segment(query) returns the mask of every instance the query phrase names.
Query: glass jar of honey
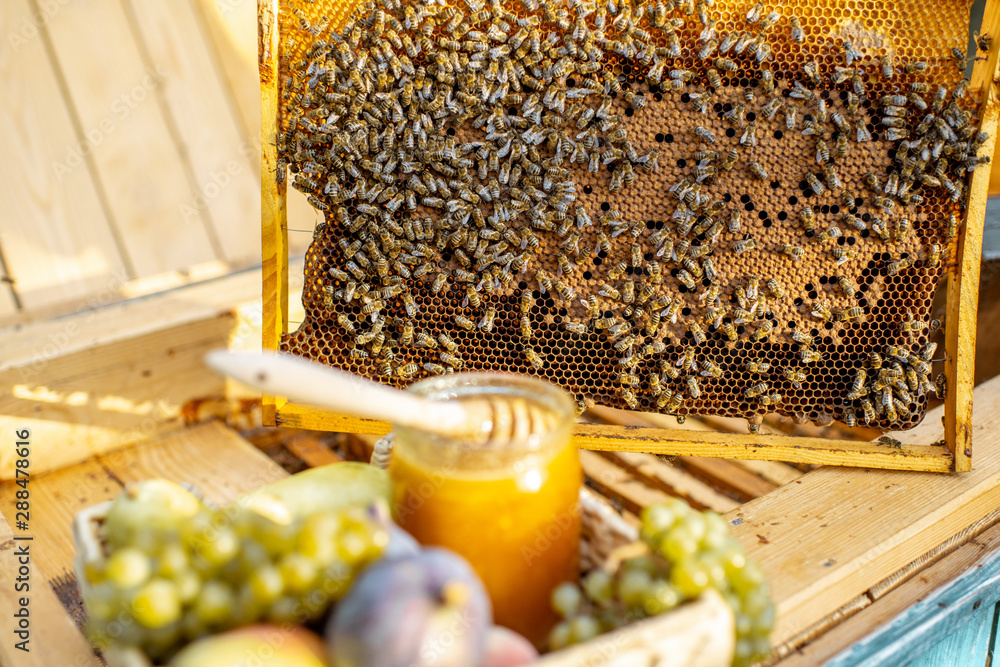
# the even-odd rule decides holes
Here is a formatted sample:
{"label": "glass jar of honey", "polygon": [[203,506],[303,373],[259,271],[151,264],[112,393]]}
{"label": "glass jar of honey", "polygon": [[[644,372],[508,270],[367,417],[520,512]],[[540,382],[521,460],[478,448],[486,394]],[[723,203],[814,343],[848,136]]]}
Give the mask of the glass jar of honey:
{"label": "glass jar of honey", "polygon": [[[463,556],[478,573],[492,598],[495,622],[516,631],[540,646],[558,619],[550,607],[550,593],[560,583],[578,579],[580,520],[578,501],[582,472],[577,451],[569,440],[575,412],[573,402],[561,388],[537,379],[509,374],[469,373],[430,378],[410,386],[409,390],[431,399],[466,401],[488,398],[492,401],[520,401],[545,415],[545,428],[514,428],[518,436],[477,442],[472,438],[455,438],[397,426],[390,467],[396,521],[422,544],[446,547]],[[484,424],[485,432],[494,425]]]}

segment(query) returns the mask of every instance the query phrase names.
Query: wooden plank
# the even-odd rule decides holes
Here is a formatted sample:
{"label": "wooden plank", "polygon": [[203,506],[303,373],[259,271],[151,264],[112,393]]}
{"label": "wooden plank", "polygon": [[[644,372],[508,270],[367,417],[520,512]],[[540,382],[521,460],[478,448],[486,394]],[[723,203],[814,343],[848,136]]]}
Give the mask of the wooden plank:
{"label": "wooden plank", "polygon": [[[824,466],[727,514],[733,531],[768,576],[779,612],[774,641],[781,643],[872,586],[1000,506],[1000,438],[995,436],[1000,426],[1000,377],[978,388],[974,427],[983,454],[974,471],[960,475],[936,475],[874,470],[854,471]],[[940,437],[941,408],[930,411],[922,424],[908,433],[911,442],[933,442]]]}
{"label": "wooden plank", "polygon": [[224,95],[223,85],[198,18],[189,2],[164,3],[153,0],[125,0],[124,5],[141,38],[141,50],[152,67],[165,78],[157,90],[182,152],[191,170],[197,187],[177,203],[185,219],[197,212],[201,212],[219,240],[220,258],[238,266],[257,263],[260,252],[259,240],[255,234],[248,234],[248,223],[259,219],[259,210],[254,146],[237,132],[232,110]]}
{"label": "wooden plank", "polygon": [[[277,151],[279,100],[279,84],[278,61],[280,50],[278,19],[279,11],[278,0],[258,0],[258,63],[261,86],[261,102],[262,124],[261,130],[262,160],[261,166],[263,305],[262,345],[265,350],[277,350],[282,336],[288,331],[288,244],[286,198],[287,183],[284,178],[277,179]],[[284,398],[264,395],[262,402],[264,425],[276,425],[276,410],[284,404]]]}
{"label": "wooden plank", "polygon": [[[147,437],[166,428],[177,427],[180,407],[191,398],[223,392],[224,382],[205,368],[200,360],[206,351],[228,345],[245,348],[259,344],[261,271],[252,270],[149,297],[116,304],[68,317],[0,331],[0,346],[5,352],[0,364],[0,427],[11,429],[32,428],[40,454],[34,464],[36,471],[50,470]],[[13,466],[10,449],[0,449],[0,479],[10,475]],[[258,304],[246,311],[236,305],[249,302]]]}
{"label": "wooden plank", "polygon": [[[101,202],[102,194],[88,165],[82,163],[71,169],[59,169],[71,147],[78,145],[72,116],[46,48],[44,33],[40,35],[32,18],[33,6],[26,0],[13,0],[0,6],[0,31],[8,45],[0,58],[0,76],[4,93],[0,98],[0,145],[4,145],[4,159],[0,161],[0,198],[4,203],[4,214],[0,222],[0,242],[7,273],[13,278],[22,307],[29,310],[84,297],[95,292],[124,283],[130,277]],[[11,286],[5,282],[0,285],[0,317],[17,311]]]}
{"label": "wooden plank", "polygon": [[607,497],[618,499],[626,509],[639,515],[642,508],[669,500],[670,496],[660,490],[649,487],[642,481],[598,454],[587,451],[580,451],[580,457],[584,472],[589,480]]}
{"label": "wooden plank", "polygon": [[726,489],[747,500],[764,495],[775,489],[775,485],[740,467],[729,461],[711,458],[682,456],[675,459],[676,464],[693,474],[710,483]]}
{"label": "wooden plank", "polygon": [[989,665],[987,655],[989,650],[994,611],[992,607],[978,613],[966,624],[952,634],[946,635],[941,641],[915,660],[906,667],[964,667],[968,665]]}
{"label": "wooden plank", "polygon": [[[122,485],[108,473],[107,469],[94,458],[73,467],[47,474],[37,475],[33,469],[29,485],[31,496],[30,534],[34,537],[33,544],[35,548],[34,561],[45,581],[63,575],[72,575],[75,549],[71,531],[71,524],[76,514],[86,508],[113,498],[120,492]],[[18,487],[11,480],[0,484],[0,512],[9,519],[13,518]],[[37,454],[31,457],[32,467],[39,462]],[[33,448],[40,443],[32,437]]]}
{"label": "wooden plank", "polygon": [[287,476],[283,469],[232,430],[216,421],[159,437],[140,446],[103,455],[97,459],[113,476],[125,483],[158,477],[192,484],[200,490],[208,501],[220,505],[227,504],[245,492]]}
{"label": "wooden plank", "polygon": [[105,188],[108,209],[118,227],[127,258],[139,278],[221,258],[202,212],[184,215],[177,204],[189,200],[194,184],[160,103],[165,76],[144,61],[122,6],[117,0],[94,0],[84,3],[63,3],[45,25],[83,134],[78,143],[65,148],[73,154],[89,149],[99,180]]}
{"label": "wooden plank", "polygon": [[306,433],[291,438],[284,443],[286,448],[310,467],[315,467],[343,461],[343,459],[334,452],[314,434]]}
{"label": "wooden plank", "polygon": [[731,511],[740,504],[736,501],[718,492],[710,486],[651,455],[635,453],[617,452],[608,454],[607,457],[635,475],[640,475],[645,482],[670,494],[684,499],[693,506],[699,509],[708,509],[721,513]]}
{"label": "wooden plank", "polygon": [[[796,462],[812,464],[914,471],[947,472],[952,468],[952,459],[947,447],[929,444],[940,440],[940,434],[925,445],[905,445],[901,448],[888,447],[873,443],[787,436],[735,434],[593,424],[576,424],[573,441],[582,449],[597,451],[615,451]],[[276,413],[275,425],[315,430],[383,435],[389,432],[391,426],[386,422],[339,415],[313,407],[284,402]]]}
{"label": "wooden plank", "polygon": [[893,604],[881,606],[877,602],[849,621],[868,621],[868,632],[855,644],[831,657],[827,665],[845,667],[862,664],[898,664],[928,650],[943,638],[955,633],[981,611],[989,613],[1000,595],[1000,529],[986,533],[926,571],[922,577],[937,584],[931,588],[922,582],[917,586],[903,586],[882,599]]}
{"label": "wooden plank", "polygon": [[[62,606],[34,560],[42,550],[35,541],[17,541],[9,524],[0,516],[0,606],[4,611],[0,631],[5,639],[0,644],[0,664],[21,667],[50,667],[54,665],[72,665],[76,667],[97,667],[101,664],[86,641]],[[19,620],[12,615],[20,609],[21,598],[28,599],[27,611],[29,615],[28,641],[25,645],[26,651],[19,650],[16,646],[22,639],[16,635]],[[27,581],[19,581],[20,557],[17,552],[22,547],[27,547],[29,554]],[[14,587],[26,583],[31,587],[26,591],[17,591]]]}
{"label": "wooden plank", "polygon": [[[983,229],[989,185],[989,169],[982,168],[975,171],[969,185],[969,194],[965,217],[961,225],[956,262],[956,273],[948,280],[945,347],[948,360],[945,364],[948,392],[945,415],[945,441],[955,458],[955,471],[967,471],[972,469],[972,406],[975,369],[975,349],[977,310]],[[981,89],[981,130],[988,134],[984,154],[992,158],[997,136],[997,127],[1000,116],[1000,91],[997,80],[1000,73],[1000,20],[1000,0],[989,0],[985,7],[981,33],[993,36],[988,59],[976,62],[970,86],[972,90]]]}
{"label": "wooden plank", "polygon": [[802,476],[803,472],[793,467],[783,463],[777,462],[746,460],[733,460],[734,464],[757,475],[766,481],[776,486],[781,486],[789,483]]}

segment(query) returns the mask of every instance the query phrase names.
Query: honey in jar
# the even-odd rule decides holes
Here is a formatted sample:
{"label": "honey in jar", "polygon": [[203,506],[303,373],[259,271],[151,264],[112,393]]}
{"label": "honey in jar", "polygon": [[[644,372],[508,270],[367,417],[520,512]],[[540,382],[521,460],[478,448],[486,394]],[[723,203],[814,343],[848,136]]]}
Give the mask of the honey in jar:
{"label": "honey in jar", "polygon": [[512,438],[477,442],[397,426],[390,467],[396,521],[422,544],[446,547],[464,557],[479,575],[492,598],[495,622],[520,633],[539,646],[558,619],[550,606],[550,593],[559,583],[578,579],[580,524],[578,500],[582,477],[578,453],[569,440],[574,413],[572,401],[562,389],[543,381],[511,374],[459,374],[429,379],[412,385],[409,389],[428,398],[464,401],[480,399],[523,401],[547,413],[546,428]]}

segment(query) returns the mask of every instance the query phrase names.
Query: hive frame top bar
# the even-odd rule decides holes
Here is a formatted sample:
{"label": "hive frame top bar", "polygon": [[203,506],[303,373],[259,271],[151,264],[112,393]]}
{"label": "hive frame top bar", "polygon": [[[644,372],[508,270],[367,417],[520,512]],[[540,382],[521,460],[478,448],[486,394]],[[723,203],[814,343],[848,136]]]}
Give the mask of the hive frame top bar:
{"label": "hive frame top bar", "polygon": [[[876,444],[783,436],[737,435],[671,430],[585,425],[577,426],[577,440],[581,448],[774,460],[895,469],[938,471],[959,471],[971,469],[971,407],[979,262],[988,170],[978,170],[972,180],[966,219],[960,230],[957,273],[949,280],[946,342],[948,386],[944,446],[892,448]],[[285,204],[285,182],[277,183],[273,175],[278,166],[275,144],[279,119],[278,59],[280,39],[278,32],[278,1],[259,0],[259,47],[263,118],[262,221],[264,273],[264,348],[278,349],[282,336],[288,333],[287,226]],[[265,422],[281,425],[367,433],[387,433],[387,424],[336,415],[290,403],[279,397],[265,397]],[[998,40],[993,40],[988,59],[977,60],[970,89],[981,96],[982,129],[990,135],[986,145],[992,150],[998,114],[997,95],[994,84],[983,90],[982,83],[996,78]],[[998,3],[988,3],[982,34],[1000,34]]]}

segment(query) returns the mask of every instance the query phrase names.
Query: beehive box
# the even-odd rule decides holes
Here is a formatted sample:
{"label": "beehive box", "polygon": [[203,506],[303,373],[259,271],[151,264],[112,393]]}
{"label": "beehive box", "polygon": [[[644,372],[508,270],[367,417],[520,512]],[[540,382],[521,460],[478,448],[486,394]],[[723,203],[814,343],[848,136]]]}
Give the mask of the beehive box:
{"label": "beehive box", "polygon": [[[527,3],[512,5],[419,6],[368,3],[352,16],[342,3],[261,4],[261,66],[267,151],[264,190],[266,344],[399,386],[426,374],[457,369],[506,370],[545,376],[588,403],[677,413],[746,417],[753,430],[767,412],[820,423],[861,421],[884,431],[911,428],[922,419],[936,364],[943,362],[950,406],[943,444],[917,448],[735,436],[727,444],[661,433],[579,428],[585,446],[930,470],[966,470],[970,463],[971,342],[984,192],[966,201],[989,177],[984,169],[964,177],[991,150],[996,118],[976,84],[996,64],[983,53],[970,92],[962,81],[965,56],[954,52],[969,30],[966,2],[878,5],[797,2],[777,7],[747,3],[651,3],[632,7]],[[306,257],[305,321],[294,334],[287,332],[283,203],[285,169],[326,216]],[[277,399],[269,413],[280,424],[385,432],[385,425],[324,415]],[[927,342],[934,328],[929,308],[940,277],[952,270],[946,354],[938,361]]]}

